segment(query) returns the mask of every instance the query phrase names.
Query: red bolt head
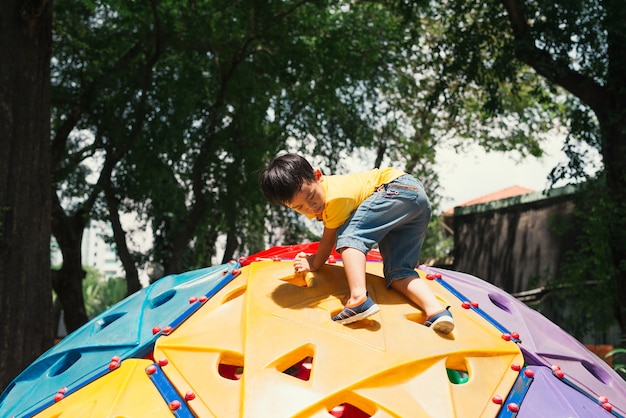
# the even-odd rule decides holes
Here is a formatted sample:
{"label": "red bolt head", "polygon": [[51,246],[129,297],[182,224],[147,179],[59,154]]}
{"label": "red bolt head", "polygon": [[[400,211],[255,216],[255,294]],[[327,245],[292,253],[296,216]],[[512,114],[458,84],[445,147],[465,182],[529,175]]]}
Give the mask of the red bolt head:
{"label": "red bolt head", "polygon": [[163,328],[163,333],[167,335],[171,333],[173,330],[174,329],[170,326],[165,326],[167,327]]}
{"label": "red bolt head", "polygon": [[507,405],[507,409],[512,412],[518,412],[519,410],[519,405],[518,405],[515,403],[510,403]]}
{"label": "red bolt head", "polygon": [[519,372],[521,369],[521,365],[517,363],[513,363],[512,365],[511,363],[511,369],[517,372]]}
{"label": "red bolt head", "polygon": [[534,378],[534,371],[530,369],[526,369],[524,372],[524,375],[529,378]]}
{"label": "red bolt head", "polygon": [[[65,386],[61,388],[58,391],[59,394],[65,394],[68,390],[69,389]],[[607,401],[608,403],[608,398]]]}
{"label": "red bolt head", "polygon": [[470,302],[466,301],[462,303],[462,308],[466,309],[470,309],[471,305]]}
{"label": "red bolt head", "polygon": [[440,279],[442,278],[442,274],[440,273],[435,273],[435,278]]}
{"label": "red bolt head", "polygon": [[57,393],[54,397],[54,402],[58,402],[64,398],[64,394],[62,393]]}
{"label": "red bolt head", "polygon": [[109,370],[113,370],[119,367],[119,363],[116,361],[111,361],[108,366]]}
{"label": "red bolt head", "polygon": [[152,328],[152,331],[153,335],[154,335],[160,332],[161,330],[162,329],[158,326],[156,326]]}
{"label": "red bolt head", "polygon": [[519,339],[519,333],[514,331],[512,332],[511,333],[511,337],[515,339]]}
{"label": "red bolt head", "polygon": [[506,341],[510,341],[511,339],[511,335],[507,333],[503,333],[505,334],[502,334],[502,339]]}
{"label": "red bolt head", "polygon": [[200,303],[203,303],[207,301],[208,299],[208,297],[206,296],[202,296],[198,299]]}
{"label": "red bolt head", "polygon": [[153,364],[152,364],[147,367],[146,368],[145,370],[148,375],[150,375],[154,374],[157,370],[156,366]]}
{"label": "red bolt head", "polygon": [[165,358],[158,360],[158,365],[162,367],[167,365],[168,364],[168,360]]}
{"label": "red bolt head", "polygon": [[426,277],[428,280],[433,280],[435,279],[434,275],[430,274],[427,274]]}
{"label": "red bolt head", "polygon": [[501,396],[499,395],[494,395],[492,399],[492,402],[499,405],[503,403],[503,400]]}
{"label": "red bolt head", "polygon": [[337,263],[336,262],[336,258],[332,255],[331,254],[328,258],[328,263],[333,264]]}
{"label": "red bolt head", "polygon": [[189,303],[192,304],[196,302],[197,302],[198,298],[194,296],[193,296],[189,298]]}
{"label": "red bolt head", "polygon": [[607,403],[603,403],[602,406],[605,410],[610,411],[612,411],[612,405],[610,403],[606,402]]}
{"label": "red bolt head", "polygon": [[554,372],[555,376],[556,376],[561,379],[564,378],[565,375],[563,371],[559,369],[555,371]]}
{"label": "red bolt head", "polygon": [[238,275],[240,272],[240,270],[235,268],[234,269],[233,268],[231,272],[232,274],[233,275]]}
{"label": "red bolt head", "polygon": [[479,303],[476,301],[472,301],[471,304],[472,307],[477,308],[479,307]]}
{"label": "red bolt head", "polygon": [[170,402],[169,406],[172,411],[177,410],[181,407],[181,403],[177,400],[173,400],[175,401]]}
{"label": "red bolt head", "polygon": [[600,396],[598,399],[599,402],[603,404],[609,402],[608,397],[604,396]]}
{"label": "red bolt head", "polygon": [[558,370],[560,370],[560,366],[556,364],[553,364],[551,367],[551,368],[553,371],[554,372]]}
{"label": "red bolt head", "polygon": [[120,356],[113,356],[111,359],[111,361],[114,361],[119,363],[120,361],[121,363],[121,359]]}
{"label": "red bolt head", "polygon": [[189,401],[195,399],[196,396],[194,392],[190,391],[187,391],[185,395],[185,400]]}

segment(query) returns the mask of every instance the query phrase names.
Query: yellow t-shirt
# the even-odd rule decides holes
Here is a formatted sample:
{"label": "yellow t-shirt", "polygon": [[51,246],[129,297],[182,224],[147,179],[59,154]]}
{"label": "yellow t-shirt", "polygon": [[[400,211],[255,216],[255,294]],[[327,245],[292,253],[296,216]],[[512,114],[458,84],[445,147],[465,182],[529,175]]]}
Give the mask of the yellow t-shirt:
{"label": "yellow t-shirt", "polygon": [[384,184],[388,183],[405,174],[405,173],[397,169],[391,168],[385,168],[383,169],[375,169],[364,172],[341,175],[336,175],[324,176],[321,184],[325,192],[325,207],[322,213],[322,220],[326,228],[333,229],[340,227],[350,216],[355,209],[365,200],[372,195],[376,188]]}

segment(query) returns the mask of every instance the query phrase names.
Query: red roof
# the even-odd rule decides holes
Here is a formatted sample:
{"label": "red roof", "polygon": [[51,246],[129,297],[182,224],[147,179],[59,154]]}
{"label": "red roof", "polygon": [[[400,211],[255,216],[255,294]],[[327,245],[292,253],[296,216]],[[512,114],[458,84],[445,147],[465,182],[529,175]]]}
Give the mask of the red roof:
{"label": "red roof", "polygon": [[[458,205],[456,206],[470,206],[504,199],[516,196],[523,195],[534,192],[535,191],[521,186],[515,185],[486,195],[481,196]],[[444,214],[448,215],[452,215],[454,212],[454,208],[451,208],[444,211]]]}

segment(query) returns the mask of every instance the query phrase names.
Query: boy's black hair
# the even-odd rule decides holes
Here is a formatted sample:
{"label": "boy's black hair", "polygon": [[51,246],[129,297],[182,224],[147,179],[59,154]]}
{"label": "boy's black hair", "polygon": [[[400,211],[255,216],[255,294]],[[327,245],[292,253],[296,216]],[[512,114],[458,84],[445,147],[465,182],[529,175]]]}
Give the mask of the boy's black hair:
{"label": "boy's black hair", "polygon": [[314,170],[308,161],[304,158],[296,154],[290,153],[278,155],[268,162],[261,171],[259,177],[259,185],[263,194],[268,201],[273,204],[284,205],[288,204],[301,189],[304,183],[312,183],[317,181]]}

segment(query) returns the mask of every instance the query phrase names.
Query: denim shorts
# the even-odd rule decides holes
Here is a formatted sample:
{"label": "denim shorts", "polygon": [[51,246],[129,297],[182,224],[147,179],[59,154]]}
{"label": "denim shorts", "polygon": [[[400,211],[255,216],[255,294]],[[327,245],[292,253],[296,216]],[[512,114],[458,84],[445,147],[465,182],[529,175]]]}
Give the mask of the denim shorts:
{"label": "denim shorts", "polygon": [[383,261],[383,270],[387,286],[394,280],[419,276],[415,270],[418,264],[421,249],[432,212],[431,205],[422,185],[418,180],[409,175],[404,175],[389,183],[381,186],[355,210],[348,220],[338,229],[336,248],[340,251],[347,247],[357,249],[366,254],[377,242]]}

